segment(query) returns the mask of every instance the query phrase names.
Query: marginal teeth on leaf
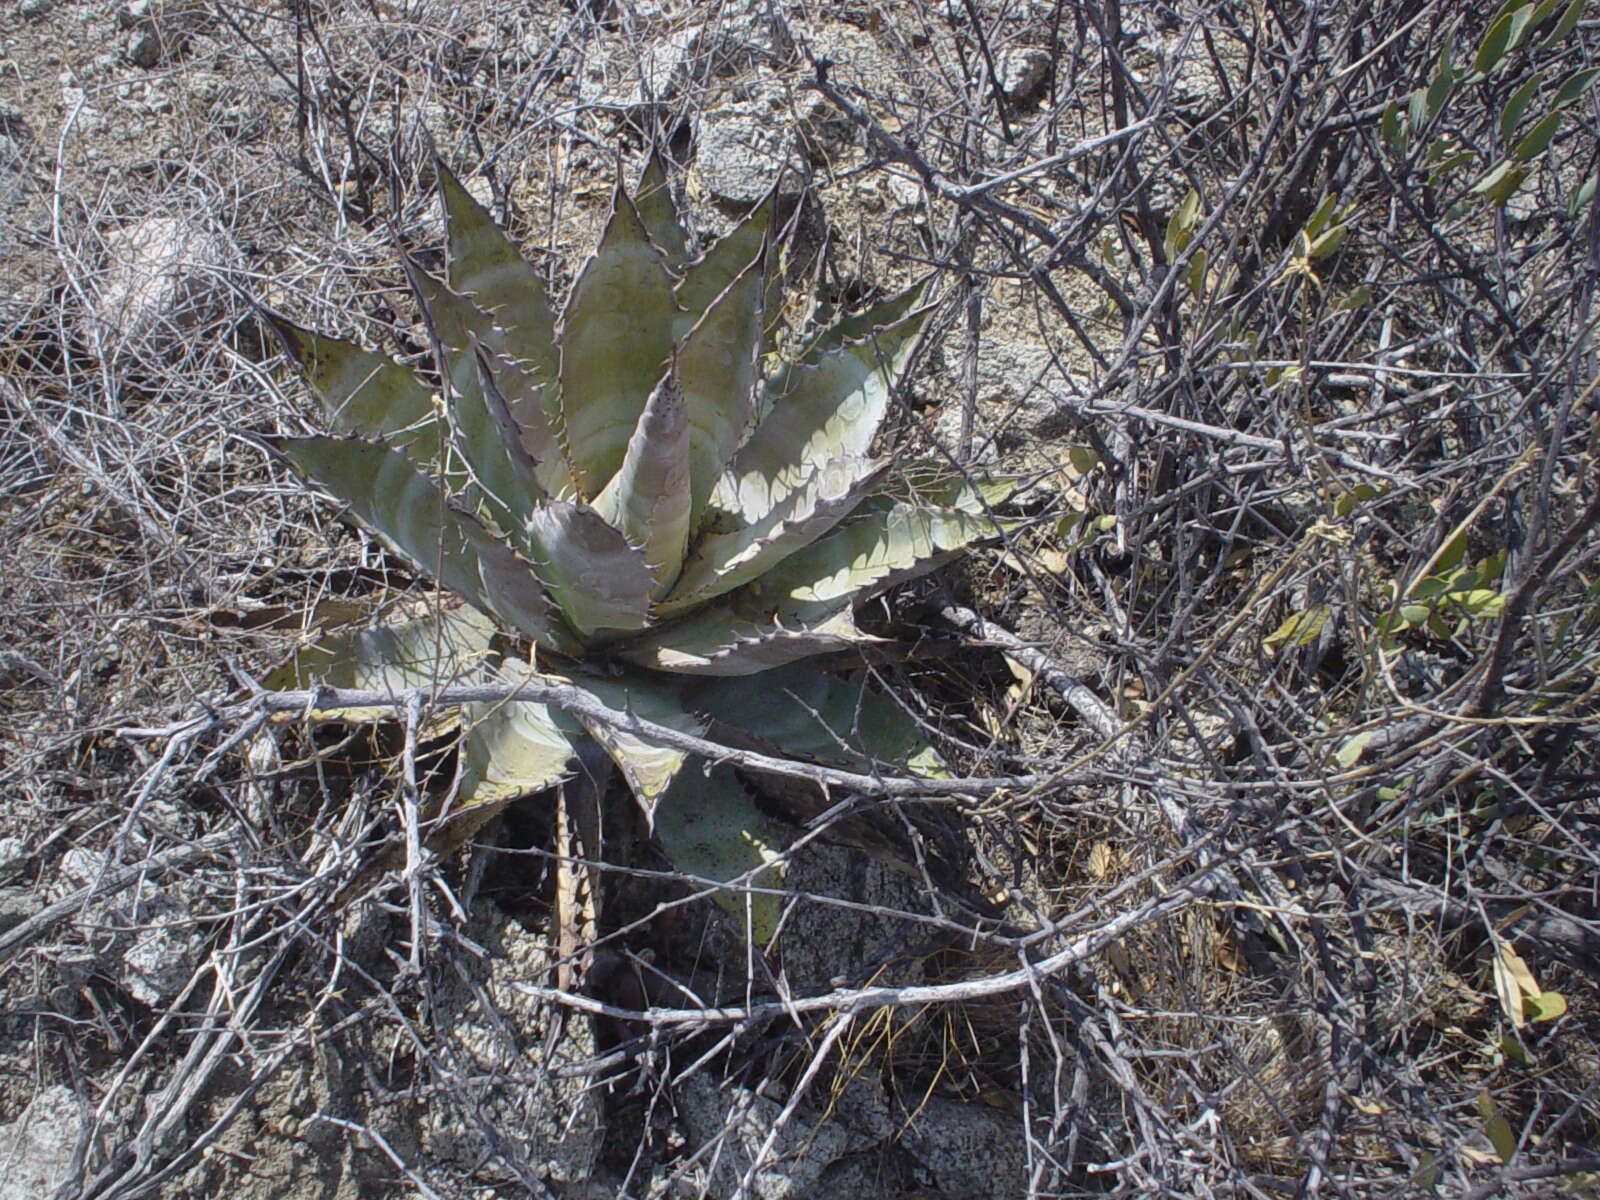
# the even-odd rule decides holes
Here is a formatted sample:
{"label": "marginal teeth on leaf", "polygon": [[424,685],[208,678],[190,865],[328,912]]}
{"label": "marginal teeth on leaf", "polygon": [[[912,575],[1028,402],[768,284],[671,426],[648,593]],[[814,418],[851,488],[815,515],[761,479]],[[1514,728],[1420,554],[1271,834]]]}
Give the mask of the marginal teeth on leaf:
{"label": "marginal teeth on leaf", "polygon": [[842,347],[811,364],[790,368],[768,384],[773,406],[741,448],[713,495],[712,503],[742,515],[747,524],[759,519],[821,464],[834,459],[865,457],[886,416],[892,387],[928,312],[924,310],[874,339]]}
{"label": "marginal teeth on leaf", "polygon": [[562,317],[560,375],[561,415],[568,456],[582,494],[595,497],[619,468],[647,400],[664,371],[674,342],[673,327],[678,310],[670,277],[657,250],[651,245],[635,205],[618,187],[611,216],[594,256],[587,262],[574,285]]}
{"label": "marginal teeth on leaf", "polygon": [[642,551],[631,545],[623,535],[587,506],[552,500],[535,509],[524,530],[537,571],[574,628],[586,638],[602,630],[629,631],[643,630],[649,623],[649,603],[653,580]]}
{"label": "marginal teeth on leaf", "polygon": [[659,607],[663,615],[672,615],[741,586],[757,578],[790,555],[804,548],[838,524],[879,484],[889,464],[858,458],[839,458],[824,464],[799,486],[780,498],[765,516],[742,529],[730,533],[702,535],[670,598]]}
{"label": "marginal teeth on leaf", "polygon": [[448,238],[450,287],[456,292],[472,297],[477,306],[493,315],[493,326],[484,331],[482,339],[493,351],[508,356],[543,384],[553,384],[557,367],[553,316],[546,298],[543,281],[481,206],[442,163],[437,163]]}

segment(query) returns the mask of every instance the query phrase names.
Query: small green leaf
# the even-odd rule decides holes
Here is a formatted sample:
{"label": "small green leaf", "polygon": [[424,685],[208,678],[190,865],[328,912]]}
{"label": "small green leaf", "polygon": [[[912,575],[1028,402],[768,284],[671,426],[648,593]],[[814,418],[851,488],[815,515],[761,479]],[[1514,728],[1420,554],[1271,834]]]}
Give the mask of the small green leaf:
{"label": "small green leaf", "polygon": [[1346,517],[1358,506],[1378,498],[1384,493],[1374,485],[1363,483],[1350,488],[1338,496],[1334,504],[1335,516]]}
{"label": "small green leaf", "polygon": [[1567,207],[1569,219],[1576,219],[1579,213],[1591,204],[1600,180],[1600,173],[1590,175],[1588,179],[1576,186],[1569,196]]}
{"label": "small green leaf", "polygon": [[[657,805],[654,826],[664,852],[677,869],[697,879],[749,888],[776,888],[782,880],[779,859],[784,838],[782,830],[764,815],[732,766],[717,766],[707,769],[701,760],[693,760],[678,774]],[[746,933],[756,945],[765,945],[775,936],[782,910],[781,897],[719,888],[712,895],[727,912],[745,923]]]}
{"label": "small green leaf", "polygon": [[1547,147],[1559,128],[1561,121],[1561,112],[1552,111],[1539,120],[1515,145],[1512,150],[1512,155],[1515,159],[1525,162],[1537,156]]}
{"label": "small green leaf", "polygon": [[1509,1163],[1515,1154],[1517,1142],[1515,1134],[1507,1120],[1503,1117],[1497,1114],[1484,1121],[1484,1132],[1502,1163]]}
{"label": "small green leaf", "polygon": [[1425,103],[1426,121],[1431,121],[1441,110],[1448,99],[1454,86],[1457,76],[1450,63],[1442,62],[1430,83],[1426,93]]}
{"label": "small green leaf", "polygon": [[1512,24],[1517,12],[1506,12],[1489,27],[1481,41],[1474,59],[1473,68],[1478,74],[1487,75],[1498,66],[1510,47]]}
{"label": "small green leaf", "polygon": [[1304,231],[1308,239],[1315,240],[1327,225],[1333,214],[1335,209],[1337,198],[1335,194],[1331,193],[1324,197],[1305,224]]}
{"label": "small green leaf", "polygon": [[1363,307],[1369,303],[1373,295],[1373,287],[1369,284],[1361,284],[1347,292],[1335,305],[1335,311],[1349,311]]}
{"label": "small green leaf", "polygon": [[1282,647],[1288,649],[1305,645],[1314,640],[1320,634],[1331,612],[1331,606],[1325,604],[1294,612],[1263,640],[1267,647]]}
{"label": "small green leaf", "polygon": [[1343,743],[1335,755],[1335,760],[1341,768],[1348,769],[1354,766],[1361,758],[1366,746],[1376,734],[1378,730],[1366,730],[1355,735]]}
{"label": "small green leaf", "polygon": [[1513,92],[1502,110],[1499,120],[1499,131],[1502,139],[1509,142],[1520,122],[1529,103],[1543,80],[1543,72],[1536,72]]}
{"label": "small green leaf", "polygon": [[1193,230],[1198,220],[1200,205],[1200,196],[1196,190],[1191,188],[1169,217],[1164,236],[1164,253],[1168,262],[1175,261],[1191,240]]}
{"label": "small green leaf", "polygon": [[1561,16],[1540,44],[1542,50],[1567,37],[1577,25],[1587,0],[1570,0]]}
{"label": "small green leaf", "polygon": [[1495,11],[1485,26],[1485,30],[1490,30],[1504,19],[1518,11],[1529,6],[1530,0],[1505,0]]}
{"label": "small green leaf", "polygon": [[1565,998],[1560,992],[1542,991],[1538,996],[1523,996],[1522,1004],[1524,1015],[1531,1021],[1553,1021],[1565,1014],[1568,1006]]}
{"label": "small green leaf", "polygon": [[1435,1156],[1432,1152],[1423,1152],[1418,1157],[1418,1165],[1412,1175],[1413,1184],[1425,1190],[1432,1190],[1437,1182],[1439,1173]]}
{"label": "small green leaf", "polygon": [[1534,23],[1532,19],[1536,14],[1536,10],[1531,7],[1527,7],[1520,10],[1513,16],[1508,47],[1508,52],[1516,50],[1521,47],[1534,27]]}
{"label": "small green leaf", "polygon": [[1339,224],[1324,232],[1311,243],[1307,256],[1309,260],[1315,262],[1332,255],[1340,247],[1348,232],[1348,225]]}
{"label": "small green leaf", "polygon": [[1391,150],[1398,157],[1404,157],[1407,140],[1406,119],[1397,101],[1390,101],[1384,110],[1380,120],[1380,131]]}
{"label": "small green leaf", "polygon": [[1067,448],[1068,461],[1075,473],[1080,476],[1088,475],[1102,462],[1099,456],[1092,448],[1078,445],[1074,445]]}
{"label": "small green leaf", "polygon": [[1445,545],[1435,560],[1434,565],[1435,572],[1442,574],[1453,571],[1465,561],[1467,549],[1466,533],[1462,531],[1455,534]]}
{"label": "small green leaf", "polygon": [[1526,178],[1528,173],[1527,168],[1508,161],[1500,164],[1472,187],[1471,192],[1496,205],[1504,204]]}
{"label": "small green leaf", "polygon": [[1415,604],[1402,605],[1398,612],[1406,628],[1415,628],[1424,625],[1429,619],[1432,614],[1432,609],[1425,605]]}
{"label": "small green leaf", "polygon": [[1430,186],[1439,186],[1444,183],[1462,167],[1474,163],[1478,157],[1473,151],[1461,151],[1444,159],[1432,168],[1429,174]]}
{"label": "small green leaf", "polygon": [[1196,300],[1203,299],[1207,276],[1207,251],[1201,247],[1192,256],[1185,273],[1185,283]]}
{"label": "small green leaf", "polygon": [[1589,88],[1597,77],[1600,77],[1600,68],[1588,68],[1574,73],[1562,83],[1553,100],[1553,107],[1561,108],[1579,99]]}

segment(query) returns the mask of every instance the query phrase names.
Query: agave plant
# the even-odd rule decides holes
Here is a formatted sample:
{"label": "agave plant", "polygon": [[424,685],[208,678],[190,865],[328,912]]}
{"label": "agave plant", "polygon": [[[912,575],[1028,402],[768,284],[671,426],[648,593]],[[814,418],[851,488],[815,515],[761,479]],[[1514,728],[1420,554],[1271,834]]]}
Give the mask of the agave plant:
{"label": "agave plant", "polygon": [[[429,377],[362,347],[267,317],[317,395],[336,434],[269,440],[297,470],[455,598],[392,625],[336,635],[297,654],[274,681],[402,689],[448,682],[561,678],[590,691],[601,703],[674,728],[825,764],[915,764],[928,749],[897,705],[844,674],[800,666],[801,660],[874,642],[853,619],[860,601],[940,564],[994,529],[970,485],[913,479],[873,453],[896,379],[928,314],[914,289],[830,324],[781,354],[775,350],[770,201],[695,257],[656,159],[631,198],[619,182],[603,233],[556,318],[539,275],[454,175],[438,167],[448,242],[446,281],[406,262],[434,347]],[[611,756],[675,865],[703,879],[767,882],[783,836],[752,799],[750,776],[535,703],[467,706],[454,794],[443,824],[457,840],[509,800],[560,781],[585,737]],[[770,933],[770,909],[756,915],[756,937]],[[374,719],[380,713],[344,711],[341,720]]]}

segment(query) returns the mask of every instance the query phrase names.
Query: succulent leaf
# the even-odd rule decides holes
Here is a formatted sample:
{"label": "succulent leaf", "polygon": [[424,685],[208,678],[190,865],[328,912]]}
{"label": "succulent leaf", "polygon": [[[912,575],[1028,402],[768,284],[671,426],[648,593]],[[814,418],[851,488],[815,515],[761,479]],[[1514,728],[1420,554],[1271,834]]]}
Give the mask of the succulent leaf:
{"label": "succulent leaf", "polygon": [[[472,703],[466,707],[467,726],[462,745],[459,803],[455,811],[493,806],[483,817],[484,821],[510,799],[545,789],[567,775],[574,748],[558,717],[547,706],[529,701]],[[498,681],[511,685],[540,678],[528,663],[506,663],[498,672]]]}
{"label": "succulent leaf", "polygon": [[619,470],[595,501],[595,511],[641,550],[654,579],[652,597],[665,595],[680,574],[690,531],[690,463],[691,433],[684,397],[672,372],[666,374],[650,397]]}
{"label": "succulent leaf", "polygon": [[669,626],[617,647],[618,655],[638,665],[672,673],[729,676],[754,674],[818,655],[851,649],[882,640],[861,632],[855,624],[849,601],[825,605],[790,605],[785,613],[770,604],[763,606],[746,590],[714,603]]}
{"label": "succulent leaf", "polygon": [[[844,317],[813,337],[763,385],[759,365],[771,344],[773,195],[694,262],[658,155],[645,167],[636,204],[619,186],[597,250],[580,271],[556,323],[538,276],[453,174],[438,168],[450,249],[448,285],[406,261],[433,334],[446,407],[417,375],[381,356],[267,316],[347,437],[269,440],[298,470],[348,505],[353,515],[469,605],[388,629],[347,634],[301,652],[286,669],[297,681],[322,671],[331,682],[398,690],[446,680],[485,679],[499,651],[492,617],[553,653],[562,673],[609,708],[682,732],[856,769],[938,770],[937,754],[894,700],[800,660],[880,642],[855,625],[855,605],[866,596],[931,568],[1000,528],[988,513],[1002,493],[940,467],[885,484],[888,462],[867,457],[888,412],[893,386],[927,317],[920,286]],[[515,700],[441,715],[451,726],[465,719],[455,808],[438,816],[427,845],[453,849],[512,798],[567,776],[575,754],[613,759],[676,865],[707,880],[771,886],[779,877],[783,832],[757,808],[749,786],[776,797],[777,777],[705,762],[621,728]],[[777,929],[780,899],[730,889],[717,896],[763,942]],[[498,667],[500,681],[534,680],[549,658]]]}
{"label": "succulent leaf", "polygon": [[649,604],[654,581],[642,551],[630,544],[626,538],[588,505],[552,500],[534,509],[525,528],[525,539],[538,573],[574,629],[587,638],[603,630],[636,631],[649,624]]}
{"label": "succulent leaf", "polygon": [[467,465],[473,486],[502,529],[516,529],[524,523],[542,492],[519,437],[510,437],[512,419],[508,407],[498,404],[493,390],[484,388],[484,368],[479,359],[475,330],[488,327],[488,317],[465,297],[456,293],[424,271],[408,256],[405,260],[408,275],[421,300],[450,383],[450,412],[453,446]]}
{"label": "succulent leaf", "polygon": [[458,293],[471,297],[477,307],[491,314],[494,322],[479,335],[493,351],[506,355],[534,376],[536,383],[553,386],[557,373],[554,322],[543,281],[475,198],[441,162],[436,162],[447,231],[449,286]]}
{"label": "succulent leaf", "polygon": [[[655,831],[664,851],[677,868],[700,879],[760,888],[777,887],[782,869],[777,864],[784,838],[782,830],[763,814],[733,768],[718,765],[707,770],[697,759],[677,776],[656,807]],[[712,895],[735,918],[746,922],[747,933],[756,944],[765,945],[776,934],[781,913],[781,897],[720,889]]]}
{"label": "succulent leaf", "polygon": [[[270,672],[262,683],[267,690],[300,689],[319,682],[327,686],[399,694],[421,687],[441,687],[476,681],[486,673],[491,644],[498,630],[494,622],[469,606],[434,610],[414,619],[335,632],[295,651],[287,662]],[[395,708],[389,706],[322,710],[311,712],[312,719],[337,719],[355,724],[395,717]]]}
{"label": "succulent leaf", "polygon": [[479,381],[486,405],[507,446],[508,452],[516,456],[533,479],[537,492],[546,496],[567,497],[574,491],[573,480],[553,417],[549,413],[546,397],[555,393],[555,382],[540,386],[534,377],[507,358],[488,350],[478,343]]}
{"label": "succulent leaf", "polygon": [[876,332],[892,327],[914,311],[926,288],[927,280],[923,280],[902,291],[839,319],[818,334],[798,360],[803,363],[815,364],[831,353],[848,344],[866,339]]}
{"label": "succulent leaf", "polygon": [[677,299],[686,316],[679,321],[684,329],[695,323],[744,271],[759,257],[763,257],[776,204],[775,195],[769,193],[739,225],[712,245],[702,257],[688,265],[676,290]]}
{"label": "succulent leaf", "polygon": [[712,504],[738,514],[748,524],[758,520],[825,463],[835,459],[864,457],[887,415],[892,386],[930,310],[925,309],[874,338],[839,348],[810,364],[788,368],[769,388],[778,399],[735,457],[714,494]]}
{"label": "succulent leaf", "polygon": [[411,371],[382,355],[349,342],[304,329],[265,309],[259,311],[320,399],[329,420],[341,432],[381,438],[421,466],[431,467],[437,459],[441,444],[441,430],[431,391]]}
{"label": "succulent leaf", "polygon": [[863,771],[886,765],[902,769],[936,765],[937,757],[919,726],[896,700],[867,688],[860,679],[792,665],[749,676],[691,683],[685,694],[685,704],[711,721],[711,734],[715,739],[717,724],[734,726],[800,759]]}
{"label": "succulent leaf", "polygon": [[443,492],[431,480],[419,473],[405,457],[381,444],[353,438],[266,439],[302,473],[343,502],[371,530],[449,590],[534,639],[555,646],[570,644],[532,567],[470,516],[450,507]]}
{"label": "succulent leaf", "polygon": [[658,252],[651,244],[633,202],[618,187],[610,219],[596,251],[579,275],[562,316],[560,382],[561,421],[570,463],[581,494],[588,499],[598,495],[618,469],[650,395],[664,373],[673,345],[673,323],[679,311],[673,297],[671,279]]}
{"label": "succulent leaf", "polygon": [[873,461],[862,458],[842,458],[822,465],[805,483],[783,496],[763,518],[738,530],[703,535],[696,544],[671,595],[656,608],[660,615],[669,617],[731,591],[761,576],[789,555],[799,551],[838,525],[878,486],[890,465],[889,460]]}
{"label": "succulent leaf", "polygon": [[691,529],[698,529],[714,487],[753,421],[752,398],[757,378],[757,359],[762,331],[764,280],[759,259],[750,262],[711,305],[684,338],[676,353],[674,370],[687,407],[692,504]]}
{"label": "succulent leaf", "polygon": [[934,508],[896,502],[892,506],[871,511],[845,524],[786,559],[750,586],[753,599],[777,604],[780,613],[795,605],[825,604],[849,598],[858,600],[938,567],[972,542],[996,535],[996,527],[990,519],[957,509]]}
{"label": "succulent leaf", "polygon": [[[577,675],[572,680],[611,709],[629,712],[643,719],[694,735],[705,733],[705,722],[685,710],[679,683],[668,678],[632,672],[619,677],[605,677],[589,674]],[[647,819],[653,821],[657,804],[683,766],[686,756],[683,751],[654,744],[615,726],[580,719],[587,731],[617,764]]]}
{"label": "succulent leaf", "polygon": [[635,190],[635,202],[650,239],[661,252],[670,266],[679,270],[688,258],[688,237],[681,223],[671,192],[661,152],[657,149],[652,151]]}

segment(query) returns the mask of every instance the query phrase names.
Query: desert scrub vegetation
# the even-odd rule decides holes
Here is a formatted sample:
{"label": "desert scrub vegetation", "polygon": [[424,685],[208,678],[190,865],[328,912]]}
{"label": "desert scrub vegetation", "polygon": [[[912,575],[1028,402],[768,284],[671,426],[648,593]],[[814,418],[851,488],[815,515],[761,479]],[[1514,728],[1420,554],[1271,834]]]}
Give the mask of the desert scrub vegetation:
{"label": "desert scrub vegetation", "polygon": [[[1600,638],[1595,17],[1582,0],[1261,3],[615,4],[140,6],[107,18],[40,4],[3,18],[20,99],[0,116],[13,282],[0,315],[1,512],[9,555],[0,763],[11,798],[0,846],[0,1115],[23,1195],[1508,1196],[1583,1194],[1598,1173],[1595,655]],[[959,513],[967,555],[847,609],[863,644],[719,683],[657,708],[611,669],[575,687],[440,674],[452,646],[471,672],[528,659],[516,613],[456,607],[421,515],[373,537],[400,492],[350,487],[361,454],[316,441],[320,346],[413,381],[402,436],[440,439],[433,415],[513,396],[514,359],[472,311],[437,187],[483,230],[491,213],[547,295],[577,295],[625,179],[681,322],[693,264],[767,226],[759,375],[779,412],[782,370],[845,327],[882,399],[850,457],[897,460],[900,502]],[[654,768],[696,755],[671,788],[727,781],[755,856],[722,875],[674,854],[668,832],[606,784],[612,757]],[[483,773],[472,731],[550,718],[541,780]],[[487,422],[483,442],[438,465],[479,515],[507,533]],[[623,558],[663,553],[622,504]],[[308,497],[279,455],[305,466],[348,510]],[[805,713],[811,742],[786,755],[781,722]],[[920,283],[914,336],[895,300]]]}

